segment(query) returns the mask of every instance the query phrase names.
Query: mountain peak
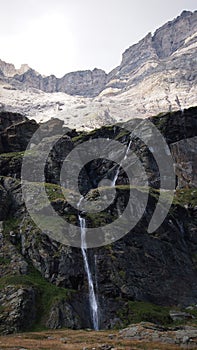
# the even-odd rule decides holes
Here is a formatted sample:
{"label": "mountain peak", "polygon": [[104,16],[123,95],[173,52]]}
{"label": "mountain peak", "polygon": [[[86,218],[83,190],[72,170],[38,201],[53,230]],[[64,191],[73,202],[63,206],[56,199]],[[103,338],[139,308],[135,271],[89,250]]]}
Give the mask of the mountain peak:
{"label": "mountain peak", "polygon": [[[181,17],[183,17],[193,14],[193,12],[188,10],[183,10],[180,16]],[[195,11],[194,10],[194,12],[195,12]]]}
{"label": "mountain peak", "polygon": [[[107,74],[101,69],[86,70],[67,73],[61,78],[57,78],[53,75],[45,77],[37,73],[25,63],[18,70],[11,64],[0,61],[0,83],[1,104],[12,110],[22,111],[33,117],[46,118],[47,114],[61,113],[63,119],[67,118],[74,128],[82,126],[97,127],[100,123],[109,122],[110,117],[118,121],[126,119],[132,114],[138,117],[144,117],[156,114],[161,111],[169,111],[186,108],[196,105],[196,73],[197,25],[197,11],[193,12],[184,10],[179,16],[163,25],[153,34],[149,33],[137,43],[131,46],[123,53],[120,65]],[[29,89],[37,89],[36,95],[30,94],[25,103],[23,97],[20,106],[18,96],[13,90],[23,90],[26,97]],[[57,92],[63,95],[53,95],[48,94]],[[90,105],[86,98],[93,98]],[[39,90],[48,93],[45,97]],[[75,99],[77,105],[70,106]],[[10,108],[10,99],[12,99],[12,105]],[[102,101],[98,108],[98,101]],[[33,103],[36,108],[31,108]],[[13,100],[15,95],[15,106]],[[83,101],[79,97],[83,96]]]}
{"label": "mountain peak", "polygon": [[21,66],[18,70],[17,68],[17,74],[23,74],[32,68],[27,64],[21,64]]}
{"label": "mountain peak", "polygon": [[16,74],[21,75],[25,73],[26,72],[31,69],[28,65],[29,64],[21,64],[21,67],[18,69],[16,69],[14,64],[10,63],[8,63],[0,59],[0,69],[5,77],[12,77],[16,75]]}
{"label": "mountain peak", "polygon": [[197,28],[197,11],[193,12],[184,10],[181,15],[177,17],[173,20],[168,22],[155,31],[153,38],[153,45],[156,51],[159,58],[164,58],[168,57],[172,54],[184,44],[185,40],[196,32]]}

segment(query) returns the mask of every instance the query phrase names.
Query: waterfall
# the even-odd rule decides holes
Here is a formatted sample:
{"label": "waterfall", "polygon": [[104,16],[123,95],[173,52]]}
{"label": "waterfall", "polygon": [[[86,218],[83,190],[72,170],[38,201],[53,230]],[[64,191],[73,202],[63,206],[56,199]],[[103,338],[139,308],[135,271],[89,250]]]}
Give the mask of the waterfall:
{"label": "waterfall", "polygon": [[114,176],[113,180],[111,184],[111,187],[114,187],[115,185],[119,174],[120,168],[121,165],[120,164],[117,168],[117,169]]}
{"label": "waterfall", "polygon": [[94,258],[95,272],[95,285],[96,295],[98,295],[98,287],[97,272],[97,255],[95,254]]}
{"label": "waterfall", "polygon": [[[79,212],[78,217],[80,226],[81,234],[81,248],[84,264],[85,271],[87,276],[89,292],[89,300],[91,315],[92,320],[94,329],[97,330],[99,329],[99,310],[94,285],[92,276],[88,260],[87,252],[86,233],[86,223],[85,218],[82,217]],[[122,162],[118,166],[115,173],[111,186],[114,187],[116,183],[122,163]],[[98,290],[97,273],[97,258],[95,254],[94,258],[95,270],[95,283],[96,291]],[[123,160],[127,159],[128,154],[131,144],[132,141],[130,140],[125,153]],[[77,206],[78,208],[79,209],[84,197],[81,197],[79,201]]]}
{"label": "waterfall", "polygon": [[[116,183],[119,173],[122,163],[122,161],[121,161],[119,166],[117,167],[113,180],[111,184],[111,187],[114,187]],[[126,160],[128,155],[129,150],[132,142],[132,140],[130,140],[125,153],[123,160]]]}
{"label": "waterfall", "polygon": [[177,104],[181,112],[181,115],[185,114],[184,113],[184,108],[183,108],[179,99],[178,95],[176,95],[176,97],[175,101]]}
{"label": "waterfall", "polygon": [[132,140],[130,140],[125,153],[124,160],[126,160],[128,155],[129,150],[132,142]]}
{"label": "waterfall", "polygon": [[[84,264],[85,271],[87,276],[89,292],[89,300],[91,315],[92,320],[94,329],[97,330],[99,329],[99,322],[98,305],[95,292],[92,276],[89,265],[88,260],[87,253],[86,234],[86,222],[84,218],[82,218],[80,214],[78,215],[81,232],[81,248]],[[78,208],[79,207],[83,198],[81,198],[78,204]]]}

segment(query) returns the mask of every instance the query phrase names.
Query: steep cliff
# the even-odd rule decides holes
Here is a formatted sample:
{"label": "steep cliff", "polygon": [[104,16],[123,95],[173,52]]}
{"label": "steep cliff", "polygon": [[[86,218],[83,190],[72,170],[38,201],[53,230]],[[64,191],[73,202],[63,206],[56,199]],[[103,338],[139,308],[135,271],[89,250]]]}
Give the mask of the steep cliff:
{"label": "steep cliff", "polygon": [[20,70],[16,70],[13,65],[0,61],[0,108],[25,114],[36,119],[37,121],[49,119],[53,116],[57,116],[72,128],[82,129],[86,128],[90,129],[111,123],[129,120],[133,116],[143,118],[158,114],[162,111],[167,112],[191,107],[197,104],[196,98],[197,94],[196,68],[197,40],[197,12],[184,11],[177,18],[165,24],[153,34],[150,33],[136,44],[131,46],[123,53],[120,65],[107,74],[100,69],[72,72],[67,74],[61,78],[57,78],[53,75],[45,77],[25,65]]}
{"label": "steep cliff", "polygon": [[18,69],[16,69],[14,65],[9,63],[7,63],[4,61],[0,60],[0,69],[2,73],[5,77],[12,77],[16,75],[17,74],[21,75],[22,74],[23,74],[31,68],[26,64],[22,64],[20,68]]}
{"label": "steep cliff", "polygon": [[[147,229],[159,196],[160,175],[154,159],[143,143],[138,138],[134,138],[130,149],[137,154],[146,170],[150,187],[148,191],[148,202],[144,213],[136,226],[123,237],[112,244],[88,250],[88,258],[96,290],[99,306],[100,328],[121,327],[131,322],[146,321],[168,324],[173,322],[169,310],[175,306],[182,309],[197,303],[196,234],[196,164],[196,107],[180,112],[164,114],[151,119],[165,137],[173,156],[177,173],[177,188],[173,203],[163,224],[153,233],[148,233]],[[31,136],[39,126],[35,123],[29,123],[25,117],[4,113],[0,115],[3,127],[0,136],[4,138],[10,134],[10,126],[14,131],[13,135],[15,143],[8,143],[10,148],[4,148],[0,157],[0,207],[1,233],[0,238],[1,250],[0,257],[1,271],[0,284],[1,288],[0,295],[1,310],[0,329],[5,333],[24,330],[42,326],[53,328],[67,327],[73,328],[93,327],[89,313],[88,286],[81,249],[62,244],[37,227],[28,214],[21,191],[20,177],[23,154]],[[59,184],[60,172],[63,160],[76,146],[81,147],[85,141],[102,138],[115,140],[127,146],[131,134],[121,124],[100,128],[90,133],[78,133],[73,130],[65,129],[65,134],[48,154],[45,170],[46,191],[51,204],[62,218],[73,225],[78,225],[78,212],[66,199]],[[139,183],[139,177],[134,173],[134,185],[130,186],[125,170],[121,168],[116,183],[116,193],[113,203],[103,211],[95,214],[90,213],[85,216],[88,227],[99,227],[108,224],[124,211],[130,191],[134,201],[129,218],[131,227],[134,216],[141,212],[139,196],[146,194],[147,188],[144,183]],[[114,176],[116,165],[111,161],[104,159],[95,159],[86,165],[80,175],[79,188],[90,202],[96,199],[98,207],[101,201],[97,188],[100,181],[105,175]],[[42,125],[36,144],[30,146],[29,170],[33,169],[30,162],[35,162],[39,168],[39,160],[43,152],[47,150],[51,140],[62,132],[63,123],[56,119]],[[36,195],[32,192],[27,199],[31,204],[32,198],[38,215],[45,215],[48,203],[36,201],[39,196],[39,184],[35,184]],[[50,217],[45,216],[50,228],[56,235],[56,228],[50,225]],[[127,163],[133,167],[132,156],[128,154]],[[138,121],[132,120],[128,123],[135,128]],[[22,134],[20,124],[25,125]],[[40,140],[45,140],[41,148]],[[168,201],[168,191],[164,191]],[[15,147],[21,151],[15,153]],[[75,164],[75,172],[79,164]]]}
{"label": "steep cliff", "polygon": [[84,71],[71,72],[65,75],[61,78],[57,78],[53,75],[46,77],[44,77],[40,74],[26,65],[21,66],[20,70],[15,69],[14,65],[6,63],[7,62],[0,61],[0,68],[3,74],[5,81],[11,84],[15,88],[24,89],[33,88],[47,92],[51,93],[56,92],[63,92],[72,95],[76,95],[93,97],[98,95],[103,89],[106,83],[107,74],[103,70],[95,68],[93,71],[88,70]]}

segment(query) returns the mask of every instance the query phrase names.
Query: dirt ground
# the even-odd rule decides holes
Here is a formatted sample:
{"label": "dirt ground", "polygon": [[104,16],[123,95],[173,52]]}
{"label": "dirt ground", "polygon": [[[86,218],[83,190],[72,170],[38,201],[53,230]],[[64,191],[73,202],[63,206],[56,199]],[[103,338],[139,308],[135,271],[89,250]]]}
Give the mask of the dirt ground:
{"label": "dirt ground", "polygon": [[170,345],[154,343],[148,343],[133,341],[126,339],[122,339],[117,331],[97,331],[99,332],[85,330],[81,331],[66,330],[60,330],[56,331],[47,331],[27,333],[3,336],[0,336],[0,349],[20,350],[24,350],[29,349],[33,350],[37,349],[42,350],[47,349],[54,350],[59,350],[63,349],[68,350],[111,350],[109,349],[120,350],[124,349],[127,350],[135,350],[139,349],[150,350],[174,350],[179,349],[179,346]]}

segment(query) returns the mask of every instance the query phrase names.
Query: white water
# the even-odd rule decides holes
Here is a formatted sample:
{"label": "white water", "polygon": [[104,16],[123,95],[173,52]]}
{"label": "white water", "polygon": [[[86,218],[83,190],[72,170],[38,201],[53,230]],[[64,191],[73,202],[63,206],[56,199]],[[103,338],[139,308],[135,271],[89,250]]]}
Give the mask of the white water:
{"label": "white water", "polygon": [[[84,266],[88,281],[89,295],[89,299],[91,315],[94,330],[99,330],[99,322],[98,305],[95,293],[93,281],[88,261],[87,253],[86,234],[86,223],[85,219],[80,216],[80,213],[78,216],[80,225],[81,233],[81,249],[84,262]],[[80,205],[82,200],[81,198],[78,204],[78,208]]]}
{"label": "white water", "polygon": [[[84,218],[83,219],[79,213],[78,215],[81,232],[81,249],[84,262],[84,266],[86,273],[88,281],[89,293],[89,299],[91,315],[92,320],[93,324],[93,328],[96,330],[99,330],[99,313],[97,300],[92,277],[88,261],[87,253],[86,234],[86,222]],[[111,186],[114,187],[116,183],[122,163],[123,162],[121,162],[116,171]],[[97,275],[97,258],[95,255],[94,259],[95,267],[95,276],[96,290],[98,290]],[[123,160],[126,160],[127,158],[130,147],[132,141],[130,139],[130,141],[127,147]],[[82,197],[81,197],[78,203],[78,210],[84,198]]]}
{"label": "white water", "polygon": [[[118,166],[114,176],[113,180],[111,184],[111,187],[114,187],[116,183],[119,173],[122,163],[121,161],[119,166]],[[126,160],[128,155],[129,150],[132,142],[132,140],[130,140],[125,153],[123,160]]]}
{"label": "white water", "polygon": [[97,271],[97,255],[95,254],[94,258],[95,272],[95,287],[96,293],[98,296],[98,286]]}
{"label": "white water", "polygon": [[132,140],[130,140],[125,153],[124,160],[126,160],[128,155],[129,150],[132,142]]}
{"label": "white water", "polygon": [[111,187],[114,187],[115,185],[119,174],[120,168],[121,165],[119,165],[115,173],[113,180],[111,184]]}

